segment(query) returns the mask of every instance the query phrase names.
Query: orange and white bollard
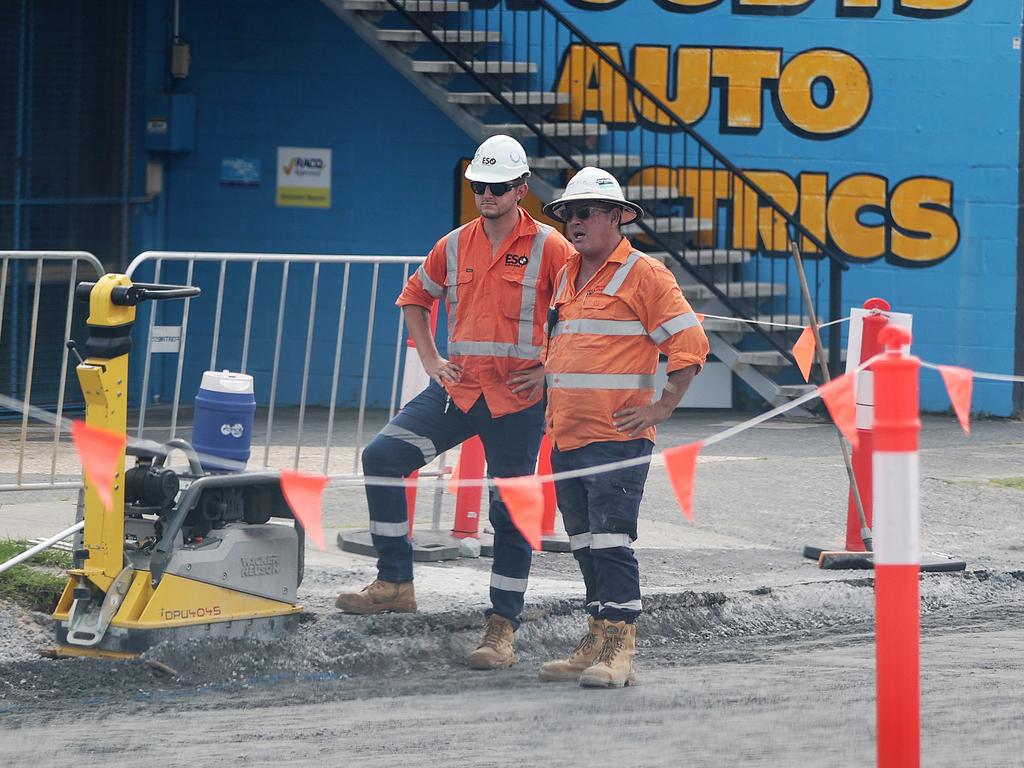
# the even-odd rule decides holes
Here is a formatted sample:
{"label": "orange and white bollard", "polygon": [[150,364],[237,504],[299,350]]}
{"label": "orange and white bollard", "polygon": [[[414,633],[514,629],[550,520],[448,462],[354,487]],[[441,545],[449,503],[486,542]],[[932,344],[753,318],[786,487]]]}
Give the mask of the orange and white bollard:
{"label": "orange and white bollard", "polygon": [[878,768],[918,768],[920,761],[919,617],[919,480],[918,447],[920,429],[918,391],[920,360],[901,352],[912,336],[903,328],[889,325],[878,335],[885,348],[885,355],[873,365],[875,381],[873,482],[874,486],[874,550],[876,613],[877,759]]}
{"label": "orange and white bollard", "polygon": [[[455,517],[451,534],[452,538],[478,538],[480,514],[483,491],[482,485],[466,486],[460,485],[457,490]],[[483,478],[485,467],[485,453],[482,442],[477,435],[465,441],[462,445],[459,461],[458,480],[479,480]]]}
{"label": "orange and white bollard", "polygon": [[[860,553],[866,549],[864,541],[865,534],[869,535],[872,525],[872,481],[873,441],[872,424],[874,405],[874,373],[870,370],[862,370],[857,374],[856,393],[856,423],[858,442],[852,453],[853,470],[863,509],[865,521],[865,529],[861,526],[852,485],[849,490],[845,550]],[[859,364],[882,352],[882,346],[877,336],[889,322],[883,314],[870,314],[863,317]],[[864,310],[890,311],[891,307],[884,299],[872,298],[863,304]]]}

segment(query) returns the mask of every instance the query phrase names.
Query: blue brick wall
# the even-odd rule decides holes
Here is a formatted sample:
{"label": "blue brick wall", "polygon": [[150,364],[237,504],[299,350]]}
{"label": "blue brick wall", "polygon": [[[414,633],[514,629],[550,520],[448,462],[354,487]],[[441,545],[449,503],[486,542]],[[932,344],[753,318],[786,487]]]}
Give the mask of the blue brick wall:
{"label": "blue brick wall", "polygon": [[[653,0],[633,0],[602,12],[559,3],[558,7],[594,41],[619,43],[625,62],[635,45],[781,48],[783,63],[811,48],[835,48],[853,55],[864,65],[871,79],[871,106],[862,123],[844,136],[821,140],[798,137],[780,121],[769,94],[762,95],[764,125],[754,136],[723,133],[718,122],[723,89],[713,86],[710,107],[695,128],[741,168],[782,170],[794,176],[802,171],[828,172],[831,184],[852,173],[874,173],[888,178],[890,189],[907,177],[934,176],[953,181],[954,212],[960,231],[960,243],[950,256],[935,266],[909,268],[880,261],[856,264],[843,277],[844,312],[873,296],[884,296],[895,308],[915,315],[915,352],[926,360],[1009,374],[1014,366],[1017,268],[1017,227],[1021,61],[1013,41],[1021,36],[1021,4],[973,1],[959,12],[937,18],[916,18],[894,13],[895,0],[882,0],[874,17],[839,17],[835,0],[814,0],[792,15],[753,15],[737,12],[735,3],[723,2],[700,12],[674,13]],[[974,409],[1007,416],[1012,410],[1011,385],[979,382],[975,386]],[[922,407],[942,411],[949,403],[939,377],[926,372],[922,381]]]}
{"label": "blue brick wall", "polygon": [[[388,255],[423,255],[453,224],[453,176],[456,162],[473,151],[475,144],[319,1],[302,0],[286,3],[253,0],[182,2],[181,37],[191,45],[191,74],[171,87],[197,97],[197,132],[194,152],[166,155],[165,195],[144,209],[135,225],[135,249]],[[331,209],[279,207],[275,204],[277,146],[331,148],[333,157]],[[279,402],[299,402],[312,268],[292,268],[279,379]],[[358,404],[369,294],[368,272],[352,271],[339,404]],[[268,397],[281,268],[268,267],[257,284],[257,313],[249,364],[260,398]],[[398,310],[392,305],[400,288],[400,273],[392,273],[380,288],[369,398],[371,405],[388,404]],[[328,404],[341,281],[324,277],[319,295],[309,401]],[[165,2],[147,1],[142,66],[147,91],[167,88],[165,49],[170,34]],[[216,295],[212,287],[190,309],[190,334],[200,333],[188,355],[182,395],[190,400],[208,363],[213,315]],[[261,161],[262,181],[255,188],[221,185],[221,159],[227,157],[255,158]],[[230,269],[225,302],[226,327],[241,330],[248,287],[248,268]],[[166,400],[172,396],[176,363],[170,355],[157,355],[150,390]],[[181,309],[161,308],[161,322],[174,322]],[[223,350],[218,367],[235,367],[231,351]],[[134,392],[140,392],[141,366],[136,366]],[[185,278],[180,270],[164,273],[163,279]],[[139,149],[140,168],[148,155]]]}
{"label": "blue brick wall", "polygon": [[[843,279],[844,310],[877,295],[915,316],[915,351],[927,360],[1011,374],[1015,349],[1021,63],[1013,41],[1021,35],[1020,4],[975,1],[942,18],[915,18],[894,12],[895,0],[882,0],[874,17],[837,16],[837,0],[814,0],[792,15],[753,15],[736,12],[737,3],[723,1],[698,13],[675,13],[653,0],[630,0],[610,10],[594,11],[563,3],[557,6],[594,41],[619,43],[626,62],[635,45],[771,48],[781,50],[783,64],[810,48],[835,48],[862,62],[871,80],[871,105],[861,124],[837,138],[811,139],[797,134],[781,121],[768,90],[761,95],[763,126],[754,135],[723,132],[719,123],[722,89],[713,85],[708,111],[695,127],[740,167],[783,171],[794,177],[804,170],[829,174],[829,187],[852,173],[872,173],[886,178],[890,190],[906,178],[928,176],[951,180],[960,243],[937,265],[909,268],[880,260],[855,264]],[[422,254],[453,222],[453,164],[473,151],[472,142],[317,0],[282,3],[254,0],[182,3],[182,37],[192,45],[192,75],[176,88],[197,95],[197,149],[168,159],[166,193],[139,214],[136,248],[389,254]],[[330,211],[277,207],[274,202],[276,146],[330,147],[333,151],[332,204]],[[165,89],[163,49],[169,33],[165,2],[146,0],[145,46],[139,57],[149,90]],[[256,188],[224,187],[218,182],[222,157],[260,158],[264,178]],[[1011,410],[1010,385],[977,383],[973,408],[1005,416]],[[949,405],[938,376],[924,375],[922,405],[940,411]],[[301,367],[305,325],[289,323],[288,368]],[[382,331],[381,360],[393,358],[393,335]],[[370,399],[381,403],[391,393],[379,382]],[[338,306],[325,296],[317,309],[329,316]],[[353,325],[346,333],[356,344],[365,330]],[[295,298],[294,316],[305,318],[301,298]],[[365,300],[365,292],[355,290],[351,300]]]}

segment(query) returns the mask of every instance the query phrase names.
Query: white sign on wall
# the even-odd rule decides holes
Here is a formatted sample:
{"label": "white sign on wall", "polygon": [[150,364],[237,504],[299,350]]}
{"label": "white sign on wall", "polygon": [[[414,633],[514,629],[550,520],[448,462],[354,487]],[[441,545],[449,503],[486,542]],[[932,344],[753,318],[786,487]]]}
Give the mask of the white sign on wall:
{"label": "white sign on wall", "polygon": [[284,207],[330,208],[331,186],[331,149],[316,148],[277,147],[277,186],[276,205]]}

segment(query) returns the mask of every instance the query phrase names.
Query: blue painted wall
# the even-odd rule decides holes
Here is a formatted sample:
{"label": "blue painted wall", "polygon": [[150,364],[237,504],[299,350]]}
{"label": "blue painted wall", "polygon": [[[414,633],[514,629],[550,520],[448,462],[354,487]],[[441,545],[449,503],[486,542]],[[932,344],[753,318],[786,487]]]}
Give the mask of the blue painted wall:
{"label": "blue painted wall", "polygon": [[[834,48],[860,61],[870,78],[870,105],[862,121],[842,136],[810,138],[785,125],[768,81],[760,97],[763,123],[757,131],[731,132],[721,126],[723,84],[713,83],[709,108],[694,127],[743,169],[828,173],[829,188],[853,173],[884,177],[887,194],[908,177],[936,177],[951,182],[958,244],[939,262],[909,267],[884,257],[855,264],[843,279],[844,310],[876,295],[915,315],[915,351],[926,360],[1012,374],[1015,345],[1021,76],[1019,4],[975,0],[946,15],[928,18],[896,12],[900,0],[881,0],[873,16],[841,16],[842,0],[809,0],[789,14],[745,14],[741,1],[708,3],[698,12],[680,13],[672,1],[636,0],[596,10],[579,1],[558,5],[592,40],[619,44],[626,61],[636,45],[780,49],[783,65],[809,49]],[[472,151],[472,142],[316,0],[182,2],[181,34],[192,46],[192,74],[182,83],[168,85],[165,60],[169,28],[166,3],[147,0],[144,48],[139,57],[150,91],[173,87],[197,96],[196,150],[167,157],[166,193],[139,213],[136,248],[388,254],[422,254],[453,221],[453,165]],[[275,206],[276,146],[330,147],[333,151],[332,206],[329,211]],[[257,188],[221,186],[220,162],[223,157],[252,157],[261,160],[263,177]],[[977,382],[973,408],[1005,416],[1012,410],[1010,385]],[[302,298],[293,299],[284,368],[301,369],[303,323],[291,320],[306,317]],[[926,373],[922,383],[924,408],[941,411],[949,405],[938,377]],[[338,306],[325,296],[318,305],[327,329]],[[893,223],[885,210],[861,215],[864,225]],[[379,351],[390,367],[393,333]],[[366,330],[353,325],[345,333],[357,344]],[[387,394],[379,381],[371,399],[379,404]],[[365,290],[353,286],[353,300],[365,300]],[[167,397],[168,373],[159,384]],[[148,155],[139,149],[139,167]]]}
{"label": "blue painted wall", "polygon": [[[138,153],[138,167],[154,156],[165,161],[165,193],[137,213],[135,250],[170,250],[390,255],[423,255],[453,224],[453,174],[457,159],[473,152],[474,144],[318,0],[181,2],[180,36],[191,45],[191,72],[185,80],[172,83],[167,76],[166,52],[171,30],[165,2],[148,1],[141,59],[147,93],[168,89],[196,95],[196,149],[180,153]],[[275,202],[277,146],[331,148],[333,169],[331,209],[278,207]],[[312,275],[309,266],[291,270],[277,401],[298,403]],[[268,267],[257,281],[256,312],[249,366],[260,398],[269,396],[281,267]],[[340,296],[339,268],[321,277],[309,398],[312,402],[328,403]],[[401,285],[401,272],[384,270],[379,297],[369,402],[375,406],[388,403],[398,314],[393,304]],[[349,292],[349,320],[345,329],[344,375],[337,402],[350,406],[358,403],[370,285],[368,270],[353,270]],[[181,395],[190,400],[208,363],[217,271],[211,267],[203,283],[212,288],[190,308],[190,329],[207,334],[189,351]],[[226,330],[242,328],[248,289],[248,268],[229,269],[225,304]],[[257,187],[221,185],[221,159],[237,157],[259,159],[263,176]],[[176,364],[173,356],[157,355],[149,394],[172,398]],[[217,366],[237,368],[242,351],[223,348]],[[159,322],[176,323],[181,309],[169,305],[160,309]],[[185,278],[181,269],[163,274],[162,279]]]}
{"label": "blue painted wall", "polygon": [[[874,295],[888,299],[896,310],[914,313],[915,353],[929,361],[1000,373],[1014,373],[1020,122],[1021,118],[1020,3],[967,1],[944,15],[898,13],[899,0],[880,0],[873,16],[841,16],[842,0],[812,0],[791,6],[790,13],[751,13],[738,2],[708,2],[684,14],[672,1],[634,0],[611,7],[580,1],[557,6],[594,42],[619,44],[625,63],[636,45],[781,49],[783,63],[812,48],[835,48],[861,61],[871,81],[871,104],[862,122],[844,135],[832,138],[806,138],[785,125],[773,96],[776,83],[767,81],[761,98],[763,125],[755,132],[728,132],[720,123],[724,86],[720,82],[712,86],[710,107],[694,127],[742,169],[781,170],[795,177],[801,172],[828,172],[830,187],[849,174],[870,173],[887,178],[889,193],[904,178],[934,176],[953,182],[953,211],[959,230],[959,244],[950,255],[934,265],[894,265],[885,258],[855,264],[843,277],[844,312]],[[1006,416],[1012,409],[1011,385],[978,381],[973,408]],[[950,405],[938,375],[927,371],[922,377],[922,406],[941,411]],[[885,221],[884,214],[866,214],[863,223]]]}

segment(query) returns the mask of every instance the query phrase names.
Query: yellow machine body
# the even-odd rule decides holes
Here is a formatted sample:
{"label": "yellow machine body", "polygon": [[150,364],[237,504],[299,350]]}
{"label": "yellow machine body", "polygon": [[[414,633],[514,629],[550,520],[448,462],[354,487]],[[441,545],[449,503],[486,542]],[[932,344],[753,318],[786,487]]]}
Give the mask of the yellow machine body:
{"label": "yellow machine body", "polygon": [[[268,636],[295,625],[302,608],[293,601],[298,578],[288,572],[277,554],[264,554],[260,547],[285,547],[294,530],[285,526],[240,526],[230,531],[234,547],[224,544],[222,553],[209,544],[183,545],[176,554],[196,558],[197,579],[186,575],[194,568],[191,561],[162,573],[157,581],[138,556],[126,557],[125,458],[122,454],[114,477],[112,510],[106,510],[96,490],[84,476],[84,527],[76,567],[68,571],[69,579],[53,614],[57,630],[58,646],[44,650],[45,655],[129,657],[156,643],[172,637],[217,636],[231,637]],[[87,345],[88,357],[76,367],[86,404],[86,424],[125,435],[127,431],[128,353],[136,307],[114,304],[113,289],[133,287],[126,275],[108,274],[95,283],[89,294],[89,339],[100,338],[99,343]],[[94,642],[68,642],[76,612],[98,616],[89,622],[98,637]],[[229,586],[211,583],[222,575],[217,557],[231,558],[224,566],[223,581],[229,581],[229,568],[234,570]],[[244,590],[247,576],[263,577],[250,593]],[[249,528],[274,528],[263,537]],[[278,575],[284,585],[278,590],[273,578]],[[282,599],[269,597],[270,586]],[[103,357],[103,350],[119,353]]]}

